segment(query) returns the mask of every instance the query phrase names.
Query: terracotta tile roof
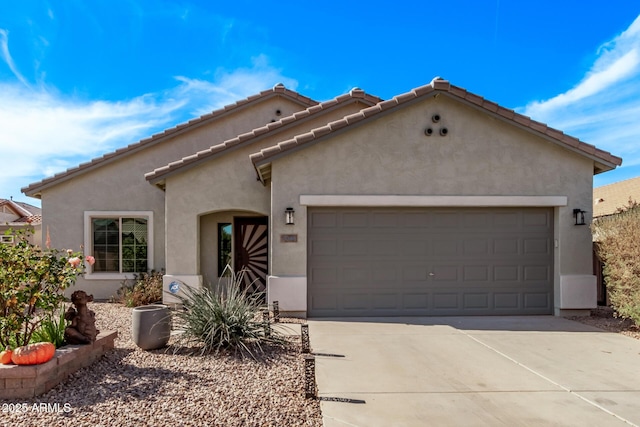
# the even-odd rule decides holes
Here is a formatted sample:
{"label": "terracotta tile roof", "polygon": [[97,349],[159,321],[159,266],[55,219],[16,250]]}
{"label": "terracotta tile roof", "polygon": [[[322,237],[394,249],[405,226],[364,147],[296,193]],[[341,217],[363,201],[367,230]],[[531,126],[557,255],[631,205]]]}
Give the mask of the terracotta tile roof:
{"label": "terracotta tile roof", "polygon": [[22,202],[14,201],[10,199],[4,199],[0,198],[0,207],[7,205],[18,217],[9,222],[9,225],[40,224],[42,221],[42,212],[41,208]]}
{"label": "terracotta tile roof", "polygon": [[62,172],[30,185],[20,190],[27,195],[37,197],[42,190],[95,168],[112,162],[118,159],[154,145],[169,138],[176,136],[183,132],[209,123],[229,113],[256,102],[276,96],[284,96],[304,106],[312,106],[318,104],[318,102],[289,89],[280,83],[272,88],[226,106],[212,112],[173,127],[131,144]]}
{"label": "terracotta tile roof", "polygon": [[152,183],[158,183],[171,174],[199,164],[204,161],[228,153],[234,149],[286,129],[304,119],[313,117],[318,113],[330,111],[335,107],[339,107],[349,102],[359,102],[371,106],[381,102],[380,98],[366,93],[358,88],[354,88],[349,93],[341,95],[335,98],[310,107],[274,122],[270,123],[206,149],[176,161],[145,174],[146,179]]}
{"label": "terracotta tile roof", "polygon": [[593,203],[594,201],[593,214],[594,218],[615,214],[618,209],[628,205],[630,200],[640,202],[640,177],[637,177],[595,188],[593,191]]}
{"label": "terracotta tile roof", "polygon": [[262,150],[250,156],[260,178],[264,183],[263,172],[268,174],[266,167],[273,159],[287,154],[319,140],[342,128],[359,125],[381,114],[395,110],[420,99],[441,94],[461,101],[467,104],[546,138],[564,147],[585,155],[596,161],[595,173],[606,171],[621,165],[622,159],[550,127],[543,123],[537,121],[485,99],[462,88],[452,85],[447,81],[437,77],[428,84],[414,89],[409,92],[399,95],[336,121],[268,148]]}
{"label": "terracotta tile roof", "polygon": [[42,222],[42,215],[31,215],[29,216],[25,216],[17,219],[8,224],[13,224],[17,225],[26,224],[34,225],[41,224]]}

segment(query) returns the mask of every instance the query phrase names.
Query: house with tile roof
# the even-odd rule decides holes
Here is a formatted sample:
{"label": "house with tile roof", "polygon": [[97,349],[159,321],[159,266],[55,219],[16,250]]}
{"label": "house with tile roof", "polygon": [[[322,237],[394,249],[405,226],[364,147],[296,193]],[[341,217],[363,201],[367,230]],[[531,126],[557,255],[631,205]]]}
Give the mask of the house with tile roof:
{"label": "house with tile roof", "polygon": [[614,215],[621,209],[629,205],[630,202],[640,202],[640,177],[633,178],[594,188],[593,195],[593,218],[596,219],[605,216]]}
{"label": "house with tile roof", "polygon": [[135,272],[163,268],[167,303],[177,302],[171,293],[218,282],[226,263],[245,273],[247,291],[265,292],[268,304],[278,300],[281,311],[302,316],[340,316],[574,314],[588,311],[596,305],[596,283],[591,261],[591,238],[588,228],[574,226],[574,210],[586,211],[592,202],[592,176],[620,166],[622,159],[438,78],[428,84],[384,101],[357,88],[326,102],[317,102],[279,86],[24,188],[25,194],[42,199],[44,220],[55,246],[72,247],[84,244],[85,252],[96,257],[96,264],[76,285],[104,299],[114,293],[122,279]]}
{"label": "house with tile roof", "polygon": [[13,244],[15,240],[12,231],[16,231],[21,230],[29,233],[29,242],[35,245],[42,246],[42,220],[41,209],[28,203],[19,202],[15,201],[11,198],[7,199],[0,198],[0,244]]}

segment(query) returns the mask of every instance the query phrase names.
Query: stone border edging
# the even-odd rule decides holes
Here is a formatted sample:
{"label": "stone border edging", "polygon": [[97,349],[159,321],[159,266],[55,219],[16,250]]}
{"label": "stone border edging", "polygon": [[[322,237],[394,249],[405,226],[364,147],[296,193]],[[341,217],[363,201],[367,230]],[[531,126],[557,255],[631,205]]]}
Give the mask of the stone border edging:
{"label": "stone border edging", "polygon": [[82,368],[90,365],[110,350],[114,348],[117,331],[106,331],[99,334],[95,342],[91,344],[81,345],[68,345],[57,349],[53,358],[44,364],[32,365],[0,365],[0,399],[32,398],[45,393],[64,381],[72,374]]}

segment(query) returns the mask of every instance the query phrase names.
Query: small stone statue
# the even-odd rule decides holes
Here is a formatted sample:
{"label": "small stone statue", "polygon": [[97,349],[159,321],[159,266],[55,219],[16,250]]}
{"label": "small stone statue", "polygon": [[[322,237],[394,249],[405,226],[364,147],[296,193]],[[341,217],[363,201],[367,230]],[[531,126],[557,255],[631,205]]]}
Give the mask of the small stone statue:
{"label": "small stone statue", "polygon": [[69,307],[65,314],[65,319],[72,322],[69,326],[65,328],[64,338],[67,344],[87,344],[95,341],[99,332],[96,328],[95,323],[95,313],[87,308],[87,303],[93,302],[93,295],[87,295],[83,290],[77,290],[71,296],[71,302],[77,308]]}

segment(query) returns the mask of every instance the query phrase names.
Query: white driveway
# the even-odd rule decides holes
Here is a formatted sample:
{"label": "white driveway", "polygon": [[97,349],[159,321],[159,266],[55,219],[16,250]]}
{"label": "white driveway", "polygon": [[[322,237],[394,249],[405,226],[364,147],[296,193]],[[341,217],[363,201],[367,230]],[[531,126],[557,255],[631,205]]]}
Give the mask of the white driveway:
{"label": "white driveway", "polygon": [[325,426],[588,426],[640,426],[640,340],[610,333],[562,318],[547,316],[491,317],[309,319],[312,351],[316,354],[316,376]]}

